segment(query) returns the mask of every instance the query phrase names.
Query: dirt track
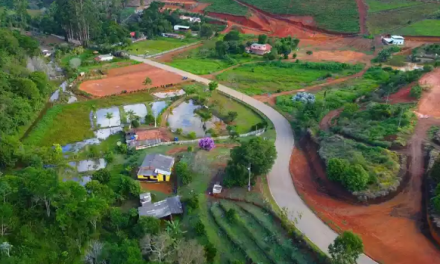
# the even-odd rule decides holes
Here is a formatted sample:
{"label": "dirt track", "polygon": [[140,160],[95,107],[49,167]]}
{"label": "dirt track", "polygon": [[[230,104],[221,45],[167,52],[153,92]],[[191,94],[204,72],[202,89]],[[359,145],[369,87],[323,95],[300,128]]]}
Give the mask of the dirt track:
{"label": "dirt track", "polygon": [[[157,68],[144,64],[138,64],[121,68],[110,69],[106,78],[102,79],[85,81],[80,85],[79,89],[98,97],[115,94],[118,94],[125,90],[129,92],[144,89],[146,88],[159,87],[163,85],[182,83],[182,76]],[[147,76],[152,79],[152,85],[144,86],[143,82]]]}
{"label": "dirt track", "polygon": [[429,92],[424,92],[418,106],[418,113],[438,118],[440,118],[440,106],[439,108],[440,100],[440,68],[436,68],[431,72],[422,77],[419,83],[421,86],[425,86],[429,88]]}
{"label": "dirt track", "polygon": [[366,22],[367,20],[368,11],[368,7],[364,1],[365,0],[356,0],[357,6],[358,6],[359,20],[360,30],[360,34],[368,34],[368,30]]}

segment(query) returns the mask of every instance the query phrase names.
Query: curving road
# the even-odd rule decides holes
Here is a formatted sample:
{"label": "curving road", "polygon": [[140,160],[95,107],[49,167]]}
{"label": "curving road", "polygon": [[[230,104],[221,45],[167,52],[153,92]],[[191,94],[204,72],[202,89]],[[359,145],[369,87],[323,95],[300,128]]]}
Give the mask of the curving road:
{"label": "curving road", "polygon": [[[293,132],[289,123],[282,115],[267,105],[255,99],[223,85],[219,85],[218,89],[256,108],[268,117],[272,122],[276,131],[276,139],[275,144],[278,156],[272,169],[268,176],[268,180],[269,188],[274,199],[280,208],[286,207],[288,211],[295,214],[289,214],[289,218],[293,221],[298,212],[302,215],[296,226],[299,230],[324,252],[328,253],[328,246],[333,242],[337,235],[309,209],[295,190],[289,170],[289,162],[294,146]],[[130,56],[131,59],[148,64],[155,67],[181,75],[205,84],[209,84],[211,80],[174,68],[170,66],[136,56]],[[377,263],[363,254],[358,260],[359,264]]]}

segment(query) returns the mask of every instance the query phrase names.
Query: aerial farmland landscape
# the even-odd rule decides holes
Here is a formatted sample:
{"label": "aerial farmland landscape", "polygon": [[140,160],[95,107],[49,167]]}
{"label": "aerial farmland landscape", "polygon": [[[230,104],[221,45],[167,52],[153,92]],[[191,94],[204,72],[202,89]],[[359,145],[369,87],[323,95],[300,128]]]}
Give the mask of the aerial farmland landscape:
{"label": "aerial farmland landscape", "polygon": [[1,0],[0,8],[0,264],[139,264],[144,263],[207,264],[311,264],[427,264],[440,263],[440,0],[430,0],[58,0]]}

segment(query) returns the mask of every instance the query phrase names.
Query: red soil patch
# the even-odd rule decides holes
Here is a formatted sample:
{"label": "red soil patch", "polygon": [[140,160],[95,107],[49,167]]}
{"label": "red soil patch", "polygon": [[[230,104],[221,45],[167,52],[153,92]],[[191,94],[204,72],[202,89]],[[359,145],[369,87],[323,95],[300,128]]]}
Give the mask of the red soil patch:
{"label": "red soil patch", "polygon": [[371,56],[365,54],[360,52],[346,50],[344,51],[316,51],[311,55],[303,54],[302,52],[298,54],[297,58],[301,60],[314,61],[332,61],[344,63],[350,63],[354,64],[362,62],[366,63],[371,60]]}
{"label": "red soil patch", "polygon": [[170,182],[152,183],[141,181],[140,180],[141,189],[144,190],[153,191],[157,191],[161,192],[165,194],[171,194],[172,192],[172,186]]}
{"label": "red soil patch", "polygon": [[399,103],[413,102],[417,100],[411,97],[410,98],[410,94],[411,88],[417,85],[417,81],[410,84],[405,87],[401,88],[398,92],[393,94],[389,96],[388,101],[394,104]]}
{"label": "red soil patch", "polygon": [[281,16],[285,19],[292,22],[300,23],[304,25],[315,26],[316,24],[313,17],[311,16],[297,16],[289,15],[287,16]]}
{"label": "red soil patch", "polygon": [[427,86],[429,89],[429,91],[423,93],[420,102],[419,100],[418,111],[421,114],[430,116],[438,118],[440,117],[440,106],[439,108],[440,102],[440,68],[436,68],[431,72],[425,75],[420,79],[419,84],[422,86]]}
{"label": "red soil patch", "polygon": [[320,129],[326,131],[327,129],[328,131],[331,126],[331,123],[333,119],[337,117],[343,110],[343,108],[338,108],[340,109],[333,110],[328,113],[320,122],[319,125]]}
{"label": "red soil patch", "polygon": [[198,3],[196,7],[191,9],[191,12],[200,12],[200,13],[211,4],[209,3]]}
{"label": "red soil patch", "polygon": [[221,13],[209,12],[209,15],[215,17],[233,22],[243,26],[261,30],[267,30],[268,32],[269,28],[266,25],[262,23],[262,21],[258,19],[259,18],[253,16],[248,18],[243,16],[238,16],[226,14]]}
{"label": "red soil patch", "polygon": [[347,203],[334,197],[335,195],[340,197],[340,193],[329,193],[325,180],[325,172],[315,146],[310,143],[304,143],[304,151],[295,148],[291,158],[290,169],[295,187],[309,207],[316,212],[319,217],[338,233],[344,230],[352,230],[356,233],[360,234],[364,242],[366,254],[375,260],[384,263],[412,264],[417,263],[440,263],[440,253],[430,240],[423,235],[421,230],[423,223],[421,185],[422,187],[423,166],[422,143],[430,126],[439,121],[424,119],[419,121],[414,135],[410,141],[408,152],[411,162],[410,170],[411,176],[409,183],[404,187],[403,191],[387,202],[375,205],[365,206]]}
{"label": "red soil patch", "polygon": [[[80,86],[79,89],[98,97],[115,94],[119,94],[125,90],[128,92],[139,90],[147,88],[158,87],[165,85],[181,83],[183,78],[179,75],[157,68],[144,64],[139,64],[121,68],[117,68],[109,70],[109,73],[106,78],[98,80],[92,80],[83,82]],[[152,78],[152,85],[146,86],[142,84],[146,77]]]}

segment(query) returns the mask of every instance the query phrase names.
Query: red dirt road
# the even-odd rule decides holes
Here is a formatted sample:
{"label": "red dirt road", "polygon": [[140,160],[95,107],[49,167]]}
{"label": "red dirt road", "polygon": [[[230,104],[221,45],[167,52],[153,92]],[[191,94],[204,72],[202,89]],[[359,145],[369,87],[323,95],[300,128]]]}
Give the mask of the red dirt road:
{"label": "red dirt road", "polygon": [[[121,68],[110,69],[106,78],[97,80],[91,80],[83,82],[80,86],[79,89],[98,97],[115,94],[118,94],[125,90],[129,92],[149,88],[163,86],[161,85],[176,84],[182,82],[181,76],[167,71],[144,64],[139,64]],[[146,86],[142,84],[146,77],[152,78],[152,85]]]}
{"label": "red dirt road", "polygon": [[350,204],[330,196],[322,182],[325,177],[325,171],[320,162],[316,148],[311,144],[305,144],[304,151],[295,149],[291,157],[291,164],[290,168],[295,187],[305,201],[317,214],[320,218],[336,231],[351,230],[361,235],[365,246],[365,251],[368,256],[381,263],[412,264],[423,264],[440,263],[440,251],[434,246],[432,242],[421,233],[422,207],[421,199],[422,199],[421,189],[423,169],[422,140],[421,135],[425,135],[432,122],[439,122],[425,119],[421,121],[417,127],[415,135],[411,140],[410,153],[413,164],[410,169],[412,174],[411,180],[401,193],[389,201],[376,205],[365,206]]}
{"label": "red dirt road", "polygon": [[368,30],[366,22],[367,20],[368,11],[368,7],[364,1],[365,0],[356,0],[357,5],[358,9],[359,16],[360,34],[368,34]]}
{"label": "red dirt road", "polygon": [[436,68],[431,72],[425,75],[420,79],[419,83],[421,86],[425,86],[429,88],[429,91],[423,93],[418,107],[418,113],[438,118],[440,118],[440,106],[439,108],[440,102],[440,68]]}

